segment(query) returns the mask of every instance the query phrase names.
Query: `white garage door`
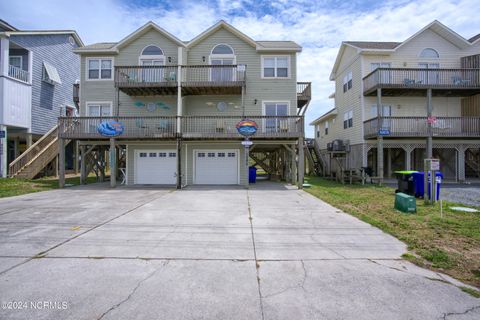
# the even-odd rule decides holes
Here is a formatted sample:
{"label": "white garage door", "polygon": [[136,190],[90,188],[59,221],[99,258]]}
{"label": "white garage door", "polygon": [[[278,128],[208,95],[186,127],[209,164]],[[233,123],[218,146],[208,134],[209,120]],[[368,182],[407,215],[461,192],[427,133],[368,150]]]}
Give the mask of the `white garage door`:
{"label": "white garage door", "polygon": [[135,184],[176,184],[176,174],[177,155],[176,150],[136,150],[135,157]]}
{"label": "white garage door", "polygon": [[195,162],[195,177],[194,184],[216,184],[231,185],[238,184],[238,169],[239,155],[238,150],[232,149],[230,150],[198,150],[194,152]]}

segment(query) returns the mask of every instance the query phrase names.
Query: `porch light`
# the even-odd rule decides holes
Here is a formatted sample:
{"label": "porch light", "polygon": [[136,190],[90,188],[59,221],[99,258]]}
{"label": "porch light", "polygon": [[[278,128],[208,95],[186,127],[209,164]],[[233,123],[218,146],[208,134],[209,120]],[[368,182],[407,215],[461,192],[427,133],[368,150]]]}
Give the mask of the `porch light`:
{"label": "porch light", "polygon": [[204,62],[206,61],[206,57],[204,55],[202,58],[203,63]]}

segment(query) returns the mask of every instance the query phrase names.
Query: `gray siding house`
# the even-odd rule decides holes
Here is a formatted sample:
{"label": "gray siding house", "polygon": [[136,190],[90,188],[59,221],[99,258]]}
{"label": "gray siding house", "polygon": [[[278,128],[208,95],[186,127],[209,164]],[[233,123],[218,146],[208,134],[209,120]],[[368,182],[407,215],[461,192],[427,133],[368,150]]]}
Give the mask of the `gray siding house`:
{"label": "gray siding house", "polygon": [[[109,150],[113,186],[116,173],[124,184],[152,184],[184,186],[193,184],[248,185],[248,163],[263,169],[273,178],[284,179],[301,185],[303,181],[303,140],[304,134],[303,113],[310,99],[310,83],[297,83],[296,63],[301,47],[293,41],[255,41],[224,21],[220,21],[190,41],[181,41],[151,21],[119,42],[99,43],[75,49],[81,58],[80,118],[59,118],[59,137],[63,140],[72,139],[79,140],[83,160],[81,171],[83,179],[91,169],[101,173],[105,169],[98,166],[104,163],[105,151]],[[245,119],[253,120],[258,127],[257,132],[250,140],[254,143],[247,149],[241,143],[246,139],[237,132],[237,124]],[[120,125],[123,131],[114,137],[100,133],[98,128],[106,124]]]}
{"label": "gray siding house", "polygon": [[0,20],[0,128],[6,137],[0,139],[2,143],[1,162],[1,176],[6,177],[8,165],[37,140],[56,126],[58,117],[68,114],[74,114],[76,109],[73,99],[72,85],[80,79],[80,58],[71,51],[83,45],[81,40],[75,31],[64,30],[29,31],[19,30]]}

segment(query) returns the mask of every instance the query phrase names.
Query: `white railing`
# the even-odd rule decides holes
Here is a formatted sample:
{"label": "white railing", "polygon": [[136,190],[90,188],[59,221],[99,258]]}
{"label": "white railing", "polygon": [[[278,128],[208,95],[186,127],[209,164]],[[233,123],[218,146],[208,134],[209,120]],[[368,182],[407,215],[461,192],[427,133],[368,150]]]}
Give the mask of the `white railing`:
{"label": "white railing", "polygon": [[11,77],[24,82],[29,82],[29,72],[21,69],[12,65],[9,65],[8,74]]}

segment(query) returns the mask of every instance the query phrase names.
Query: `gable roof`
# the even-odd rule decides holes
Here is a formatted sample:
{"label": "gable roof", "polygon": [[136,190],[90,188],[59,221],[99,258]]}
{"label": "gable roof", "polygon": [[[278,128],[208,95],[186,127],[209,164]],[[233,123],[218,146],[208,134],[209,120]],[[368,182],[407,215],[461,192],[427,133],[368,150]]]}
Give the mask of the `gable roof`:
{"label": "gable roof", "polygon": [[113,48],[113,49],[117,49],[131,42],[147,32],[151,30],[155,30],[163,35],[175,43],[180,46],[185,47],[185,46],[184,42],[183,42],[176,37],[153,22],[151,21],[150,21],[129,35],[118,42]]}
{"label": "gable roof", "polygon": [[259,51],[289,51],[300,52],[302,51],[302,47],[295,42],[293,41],[256,41],[257,47],[256,45],[256,50]]}
{"label": "gable roof", "polygon": [[467,40],[471,43],[473,43],[480,39],[480,33],[474,36]]}
{"label": "gable roof", "polygon": [[401,44],[401,42],[379,42],[359,41],[345,41],[344,43],[348,44],[355,47],[359,49],[375,49],[386,50],[390,50],[395,48]]}
{"label": "gable roof", "polygon": [[17,31],[18,29],[14,27],[10,24],[4,20],[2,19],[0,19],[0,27],[4,29],[6,30],[4,31]]}
{"label": "gable roof", "polygon": [[330,75],[330,80],[334,80],[336,72],[340,64],[340,60],[347,45],[357,50],[357,54],[366,53],[383,53],[394,52],[427,30],[431,30],[446,40],[450,42],[459,48],[464,49],[472,45],[472,43],[480,39],[480,34],[477,35],[468,40],[463,37],[438,21],[435,20],[414,34],[403,42],[384,42],[362,41],[346,41],[342,42]]}
{"label": "gable roof", "polygon": [[308,125],[315,125],[323,121],[336,116],[338,113],[336,108],[332,108],[332,109],[328,111],[316,119],[309,123],[311,124]]}
{"label": "gable roof", "polygon": [[15,31],[6,31],[2,33],[9,37],[9,36],[14,35],[71,35],[75,40],[80,47],[84,46],[83,42],[75,30],[19,30]]}
{"label": "gable roof", "polygon": [[256,48],[257,44],[254,40],[249,37],[223,20],[221,20],[188,42],[187,47],[190,48],[194,46],[207,37],[217,31],[223,28],[224,29],[232,33],[247,43]]}

